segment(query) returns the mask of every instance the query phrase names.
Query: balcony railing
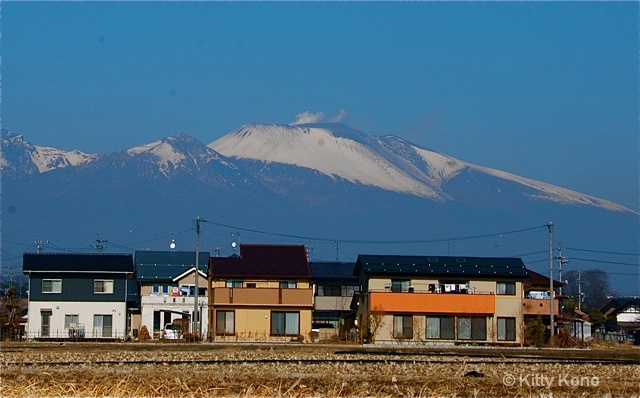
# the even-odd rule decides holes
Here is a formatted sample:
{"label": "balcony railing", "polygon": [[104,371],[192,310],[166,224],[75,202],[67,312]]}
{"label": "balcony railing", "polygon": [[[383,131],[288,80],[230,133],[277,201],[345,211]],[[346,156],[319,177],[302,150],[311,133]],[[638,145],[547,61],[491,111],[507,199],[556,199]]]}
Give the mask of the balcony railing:
{"label": "balcony railing", "polygon": [[370,310],[374,312],[419,313],[470,314],[491,314],[495,313],[495,294],[490,292],[460,293],[403,292],[399,293],[387,291],[380,291],[372,290],[369,292],[370,298]]}
{"label": "balcony railing", "polygon": [[235,305],[268,306],[276,306],[280,305],[287,306],[304,306],[313,307],[313,293],[312,289],[293,288],[286,288],[282,289],[278,288],[214,288],[213,292],[214,300],[214,305],[227,305],[231,304]]}
{"label": "balcony railing", "polygon": [[[550,299],[543,299],[523,298],[523,315],[550,315]],[[559,315],[559,300],[555,299],[554,302],[554,314]]]}

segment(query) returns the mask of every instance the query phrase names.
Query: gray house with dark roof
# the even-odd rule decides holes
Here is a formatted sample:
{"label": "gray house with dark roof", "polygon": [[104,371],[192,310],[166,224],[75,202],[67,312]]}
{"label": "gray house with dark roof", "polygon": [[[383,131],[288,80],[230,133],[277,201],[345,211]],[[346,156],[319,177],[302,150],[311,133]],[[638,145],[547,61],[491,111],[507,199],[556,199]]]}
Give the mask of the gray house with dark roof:
{"label": "gray house with dark roof", "polygon": [[313,328],[319,340],[336,339],[350,339],[349,331],[355,326],[355,312],[350,308],[354,295],[359,292],[358,279],[353,274],[355,264],[351,262],[329,262],[315,261],[310,263],[311,271],[311,281],[314,293]]}
{"label": "gray house with dark roof", "polygon": [[128,285],[135,283],[133,259],[132,254],[104,254],[24,253],[23,258],[23,272],[29,276],[29,320],[26,333],[30,338],[49,339],[80,338],[103,339],[124,338],[127,334],[127,299]]}
{"label": "gray house with dark roof", "polygon": [[[166,251],[136,251],[135,256],[136,278],[140,300],[140,308],[139,315],[133,317],[132,324],[134,336],[143,325],[147,327],[153,338],[161,338],[164,326],[178,319],[183,319],[191,321],[195,308],[196,252]],[[198,260],[198,309],[204,319],[199,322],[206,329],[207,283],[207,270],[209,259],[209,252],[200,252]]]}

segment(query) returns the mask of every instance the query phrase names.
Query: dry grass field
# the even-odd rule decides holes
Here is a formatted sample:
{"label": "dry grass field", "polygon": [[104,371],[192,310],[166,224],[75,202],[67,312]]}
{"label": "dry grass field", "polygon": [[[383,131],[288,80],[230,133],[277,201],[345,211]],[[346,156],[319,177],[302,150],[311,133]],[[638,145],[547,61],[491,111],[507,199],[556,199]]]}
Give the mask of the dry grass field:
{"label": "dry grass field", "polygon": [[[522,351],[496,350],[473,351],[455,350],[448,351],[408,350],[363,351],[357,347],[345,347],[314,345],[288,345],[224,346],[213,344],[145,344],[117,343],[111,344],[61,343],[8,343],[2,345],[0,393],[3,397],[294,397],[640,397],[640,350],[631,347],[622,354],[618,351],[567,350],[540,356],[541,350]],[[591,358],[585,361],[585,353]]]}

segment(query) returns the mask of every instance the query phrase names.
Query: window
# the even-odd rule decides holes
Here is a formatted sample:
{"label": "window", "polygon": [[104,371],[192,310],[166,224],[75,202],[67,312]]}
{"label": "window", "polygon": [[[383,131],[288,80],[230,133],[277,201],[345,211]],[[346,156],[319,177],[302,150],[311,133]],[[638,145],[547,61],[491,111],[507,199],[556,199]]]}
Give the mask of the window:
{"label": "window", "polygon": [[353,297],[354,294],[359,292],[359,286],[342,286],[342,296],[349,297]]}
{"label": "window", "polygon": [[152,291],[152,293],[156,294],[159,293],[160,289],[159,291],[159,284],[153,284]]}
{"label": "window", "polygon": [[319,285],[316,294],[318,296],[343,297],[353,297],[354,293],[359,291],[359,286],[352,286],[330,285]]}
{"label": "window", "polygon": [[458,317],[458,339],[463,340],[486,340],[486,317]]}
{"label": "window", "polygon": [[497,282],[497,289],[496,293],[499,295],[515,295],[515,282]]}
{"label": "window", "polygon": [[75,326],[79,321],[79,315],[77,314],[65,314],[65,329],[69,329],[71,325],[72,326]]}
{"label": "window", "polygon": [[393,323],[394,331],[394,338],[399,339],[413,339],[413,317],[410,315],[394,315]]}
{"label": "window", "polygon": [[256,288],[256,286],[257,286],[255,282],[253,283],[246,283],[246,287],[249,288]]}
{"label": "window", "polygon": [[[183,296],[194,296],[195,294],[195,285],[188,284],[182,284],[184,285],[180,285],[180,295]],[[202,297],[206,295],[207,288],[199,286],[198,289],[198,295]]]}
{"label": "window", "polygon": [[242,288],[242,281],[236,280],[227,280],[226,283],[226,287],[229,288]]}
{"label": "window", "polygon": [[295,289],[297,286],[297,282],[295,281],[280,281],[279,286],[282,289],[288,288],[291,289]]}
{"label": "window", "polygon": [[94,337],[98,338],[102,337],[104,338],[108,338],[112,337],[112,315],[94,315],[94,324],[93,333]]}
{"label": "window", "polygon": [[61,293],[62,289],[62,280],[60,279],[43,279],[42,282],[42,293]]}
{"label": "window", "polygon": [[235,333],[235,311],[216,311],[216,335],[222,335],[233,336]]}
{"label": "window", "polygon": [[276,336],[295,336],[299,335],[299,312],[271,312],[271,335]]}
{"label": "window", "polygon": [[164,294],[168,294],[169,292],[169,285],[165,285],[167,284],[163,285],[162,286],[162,293]]}
{"label": "window", "polygon": [[500,341],[516,341],[516,325],[515,318],[498,318],[497,320],[498,330],[498,334],[497,339]]}
{"label": "window", "polygon": [[454,316],[427,316],[427,339],[446,339],[453,340],[455,336]]}
{"label": "window", "polygon": [[100,280],[96,279],[95,281],[94,279],[94,293],[99,294],[111,294],[113,293],[113,289],[114,281],[112,280]]}
{"label": "window", "polygon": [[340,296],[342,295],[342,291],[341,286],[335,285],[325,285],[323,286],[319,286],[318,293],[319,296]]}
{"label": "window", "polygon": [[394,292],[409,292],[410,280],[404,280],[392,279],[391,284],[391,291]]}

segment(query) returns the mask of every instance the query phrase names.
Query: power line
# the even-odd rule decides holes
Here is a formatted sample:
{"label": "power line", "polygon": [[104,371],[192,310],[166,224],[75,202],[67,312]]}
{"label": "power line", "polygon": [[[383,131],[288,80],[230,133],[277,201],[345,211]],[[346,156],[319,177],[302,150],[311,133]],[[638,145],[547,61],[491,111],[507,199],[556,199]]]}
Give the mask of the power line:
{"label": "power line", "polygon": [[277,236],[295,239],[329,242],[336,242],[358,244],[407,244],[430,243],[434,243],[452,241],[465,241],[518,233],[547,227],[547,225],[539,226],[511,231],[462,237],[453,237],[433,239],[403,240],[398,241],[384,240],[362,240],[344,239],[328,238],[304,236],[278,233],[258,230],[246,228],[213,222],[208,222],[211,224],[223,227],[261,234]]}
{"label": "power line", "polygon": [[583,261],[600,263],[618,265],[631,266],[635,266],[639,268],[640,264],[618,262],[615,262],[602,260],[598,260],[579,258],[571,257],[572,260],[576,260]]}
{"label": "power line", "polygon": [[565,249],[578,251],[595,253],[608,254],[616,255],[631,256],[639,256],[639,254],[637,253],[628,253],[616,252],[606,251],[596,250],[582,249],[567,247],[565,247]]}

